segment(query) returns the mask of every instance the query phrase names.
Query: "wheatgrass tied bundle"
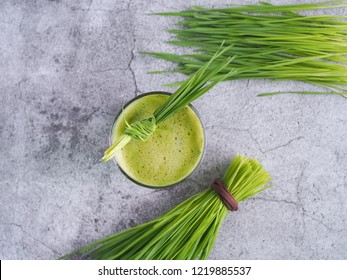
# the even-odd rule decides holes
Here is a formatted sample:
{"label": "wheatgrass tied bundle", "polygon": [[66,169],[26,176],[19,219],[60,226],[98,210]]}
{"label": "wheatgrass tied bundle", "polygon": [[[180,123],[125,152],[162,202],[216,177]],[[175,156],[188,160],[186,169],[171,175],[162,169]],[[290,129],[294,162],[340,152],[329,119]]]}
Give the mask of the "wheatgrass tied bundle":
{"label": "wheatgrass tied bundle", "polygon": [[209,188],[191,197],[158,218],[146,223],[107,237],[75,251],[61,259],[77,258],[75,257],[108,260],[139,260],[143,259],[152,260],[172,260],[177,259],[182,260],[207,259],[216,239],[222,223],[229,212],[238,210],[238,203],[261,192],[269,187],[270,175],[257,160],[240,155],[236,155],[221,180],[216,179]]}
{"label": "wheatgrass tied bundle", "polygon": [[[319,2],[311,4],[277,5],[262,2],[258,4],[241,6],[229,5],[225,8],[213,8],[193,7],[189,10],[177,12],[163,12],[156,15],[184,18],[177,23],[180,28],[169,30],[173,35],[173,39],[169,43],[175,45],[193,49],[193,53],[180,55],[172,53],[147,52],[155,57],[177,63],[176,69],[167,71],[156,71],[151,73],[172,72],[177,72],[190,75],[210,60],[223,41],[225,41],[225,46],[234,46],[217,58],[215,62],[223,61],[228,57],[234,57],[233,63],[223,69],[222,73],[228,73],[236,70],[235,75],[231,75],[226,79],[246,79],[261,78],[279,80],[294,80],[309,83],[318,87],[318,91],[293,91],[289,93],[314,94],[334,94],[346,97],[347,75],[346,60],[347,46],[347,27],[346,16],[325,14],[323,10],[320,15],[309,15],[310,11],[332,9],[334,13],[347,7],[347,1],[335,0],[331,1]],[[265,93],[260,95],[268,95],[282,93],[277,91],[270,93]],[[324,90],[319,92],[319,86]]]}

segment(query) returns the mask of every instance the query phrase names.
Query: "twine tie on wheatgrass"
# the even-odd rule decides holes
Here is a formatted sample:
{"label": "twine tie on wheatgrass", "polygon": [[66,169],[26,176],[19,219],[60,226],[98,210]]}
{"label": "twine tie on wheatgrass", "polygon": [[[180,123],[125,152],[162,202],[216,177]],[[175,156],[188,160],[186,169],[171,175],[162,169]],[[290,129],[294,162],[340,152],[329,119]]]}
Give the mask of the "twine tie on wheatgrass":
{"label": "twine tie on wheatgrass", "polygon": [[156,117],[152,115],[152,116],[142,120],[134,122],[130,124],[124,119],[127,127],[123,135],[120,136],[108,149],[101,160],[107,161],[111,159],[116,153],[120,149],[129,143],[133,139],[137,139],[141,140],[145,142],[154,132],[156,130],[158,121]]}
{"label": "twine tie on wheatgrass", "polygon": [[157,127],[157,122],[155,116],[150,117],[143,120],[137,121],[130,124],[125,120],[127,127],[124,133],[130,136],[134,139],[139,139],[143,141],[145,141],[153,134]]}
{"label": "twine tie on wheatgrass", "polygon": [[229,211],[237,211],[238,209],[238,203],[229,191],[227,187],[224,185],[220,179],[216,178],[213,182],[211,186],[217,193],[220,199]]}

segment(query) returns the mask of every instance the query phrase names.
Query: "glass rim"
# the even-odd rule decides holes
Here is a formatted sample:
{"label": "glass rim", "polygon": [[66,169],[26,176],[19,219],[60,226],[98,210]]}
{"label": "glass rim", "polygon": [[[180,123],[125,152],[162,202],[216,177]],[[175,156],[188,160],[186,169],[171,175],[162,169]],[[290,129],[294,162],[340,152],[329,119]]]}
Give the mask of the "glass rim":
{"label": "glass rim", "polygon": [[[118,163],[115,157],[112,158],[113,162],[116,164],[119,169],[129,180],[138,185],[144,187],[154,189],[158,189],[171,188],[175,186],[189,178],[197,169],[203,160],[205,155],[206,141],[205,128],[200,115],[196,109],[193,105],[189,103],[188,105],[193,111],[196,115],[201,125],[203,134],[203,144],[201,156],[193,170],[184,177],[178,181],[174,183],[168,185],[160,186],[147,185],[140,182],[128,175]],[[125,108],[135,101],[143,97],[150,95],[161,94],[170,96],[172,93],[161,91],[152,91],[150,92],[143,93],[132,98],[122,106],[122,108],[117,114],[112,124],[112,125],[109,137],[109,143],[110,147],[113,143],[112,141],[113,139],[113,134],[116,123],[124,108]]]}

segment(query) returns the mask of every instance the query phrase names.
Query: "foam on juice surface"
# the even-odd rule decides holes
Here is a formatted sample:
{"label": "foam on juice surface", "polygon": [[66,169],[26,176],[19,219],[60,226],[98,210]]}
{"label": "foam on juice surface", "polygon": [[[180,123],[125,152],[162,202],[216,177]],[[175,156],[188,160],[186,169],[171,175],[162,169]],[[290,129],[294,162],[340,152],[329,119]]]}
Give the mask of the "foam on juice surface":
{"label": "foam on juice surface", "polygon": [[[134,180],[142,184],[155,187],[166,186],[174,184],[186,177],[192,172],[199,162],[203,153],[204,143],[204,135],[203,128],[198,117],[190,107],[186,107],[168,119],[160,123],[151,137],[145,142],[138,140],[133,140],[122,149],[116,156],[116,160],[123,171]],[[159,94],[148,95],[138,99],[127,106],[117,119],[113,132],[113,141],[125,131],[126,127],[124,116],[129,123],[149,117],[153,112],[169,98],[169,95]]]}

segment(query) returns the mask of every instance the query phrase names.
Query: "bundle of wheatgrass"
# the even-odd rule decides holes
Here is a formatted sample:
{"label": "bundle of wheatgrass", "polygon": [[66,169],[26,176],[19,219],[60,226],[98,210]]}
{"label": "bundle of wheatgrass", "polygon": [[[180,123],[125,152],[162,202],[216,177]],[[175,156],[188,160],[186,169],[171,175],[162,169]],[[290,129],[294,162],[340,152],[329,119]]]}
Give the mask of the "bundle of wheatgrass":
{"label": "bundle of wheatgrass", "polygon": [[237,210],[237,203],[246,199],[266,189],[271,179],[269,174],[257,160],[238,155],[234,158],[221,181],[217,180],[213,183],[214,188],[209,188],[183,202],[174,208],[153,221],[134,227],[117,234],[104,238],[63,257],[65,259],[78,256],[99,259],[124,259],[128,260],[141,259],[157,259],[161,260],[178,259],[206,259],[214,244],[220,227],[229,210]]}
{"label": "bundle of wheatgrass", "polygon": [[[155,57],[178,63],[177,67],[174,71],[189,75],[194,72],[208,61],[224,40],[227,45],[234,45],[219,58],[220,61],[230,56],[235,57],[232,65],[224,69],[225,74],[232,69],[237,70],[237,74],[229,77],[229,79],[267,78],[279,80],[295,80],[305,82],[323,87],[326,91],[296,92],[292,93],[321,94],[331,93],[346,97],[347,73],[346,63],[347,43],[347,24],[344,16],[322,14],[306,16],[302,15],[306,11],[335,8],[336,10],[347,7],[347,1],[336,0],[311,4],[283,5],[277,6],[266,3],[260,3],[256,5],[234,6],[226,8],[208,8],[194,7],[188,11],[159,13],[159,15],[184,17],[178,24],[182,28],[168,31],[174,34],[174,38],[170,43],[175,45],[193,48],[194,53],[181,55],[166,53],[148,52]],[[156,73],[166,71],[156,71]]]}
{"label": "bundle of wheatgrass", "polygon": [[[230,46],[223,48],[224,42],[223,42],[207,62],[202,65],[197,71],[176,90],[164,104],[155,111],[152,115],[145,119],[129,124],[125,121],[127,125],[127,128],[122,136],[116,139],[116,141],[106,150],[102,159],[106,162],[115,156],[115,154],[133,139],[138,139],[145,141],[154,133],[159,123],[167,119],[190,103],[204,94],[219,82],[232,76],[237,72],[230,67],[229,66],[234,57],[226,57],[223,53],[230,51]],[[224,59],[219,59],[222,55]],[[228,67],[227,72],[224,70]]]}

